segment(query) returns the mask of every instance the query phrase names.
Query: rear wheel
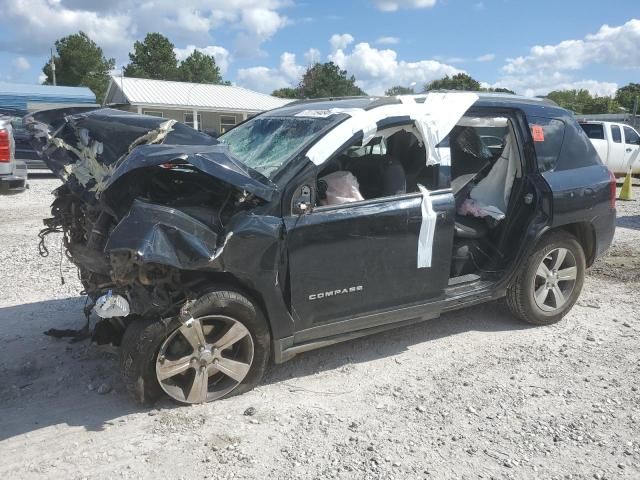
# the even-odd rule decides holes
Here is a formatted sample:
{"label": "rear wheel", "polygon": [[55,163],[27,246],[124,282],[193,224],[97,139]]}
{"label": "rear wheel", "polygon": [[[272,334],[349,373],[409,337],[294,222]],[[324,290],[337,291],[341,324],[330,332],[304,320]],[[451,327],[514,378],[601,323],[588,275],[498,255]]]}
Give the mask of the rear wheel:
{"label": "rear wheel", "polygon": [[575,237],[565,232],[553,232],[542,239],[525,265],[521,273],[507,292],[507,303],[512,313],[523,320],[536,325],[547,325],[555,323],[562,319],[574,305],[578,298],[583,285],[586,265],[584,251]]}
{"label": "rear wheel", "polygon": [[124,334],[121,350],[121,368],[127,390],[141,403],[153,402],[164,393],[179,403],[202,403],[249,391],[259,382],[266,368],[270,353],[270,337],[269,330],[260,312],[246,297],[235,291],[215,291],[204,295],[195,302],[189,310],[193,318],[184,324],[175,319],[162,321],[144,320],[132,323]]}

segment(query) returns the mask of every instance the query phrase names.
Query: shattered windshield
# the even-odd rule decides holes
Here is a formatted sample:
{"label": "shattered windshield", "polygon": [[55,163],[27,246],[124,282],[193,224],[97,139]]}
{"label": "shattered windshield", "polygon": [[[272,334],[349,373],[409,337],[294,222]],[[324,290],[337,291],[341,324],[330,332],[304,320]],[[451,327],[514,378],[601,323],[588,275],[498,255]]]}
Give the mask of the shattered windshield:
{"label": "shattered windshield", "polygon": [[311,142],[320,131],[330,123],[326,119],[318,118],[284,117],[273,117],[265,116],[255,118],[233,129],[219,138],[221,142],[229,146],[231,154],[241,162],[269,178],[296,152]]}

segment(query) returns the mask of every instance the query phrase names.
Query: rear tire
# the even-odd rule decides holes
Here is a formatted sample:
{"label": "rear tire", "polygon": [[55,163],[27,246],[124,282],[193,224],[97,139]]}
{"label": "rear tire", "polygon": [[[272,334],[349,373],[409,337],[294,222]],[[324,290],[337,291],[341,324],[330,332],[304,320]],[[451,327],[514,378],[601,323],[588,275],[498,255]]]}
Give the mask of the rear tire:
{"label": "rear tire", "polygon": [[507,291],[506,299],[509,309],[515,316],[529,323],[536,325],[551,325],[561,320],[571,309],[579,297],[583,285],[586,266],[585,255],[581,246],[575,237],[565,231],[555,231],[542,238],[525,264],[521,272]]}
{"label": "rear tire", "polygon": [[[191,331],[177,319],[160,320],[150,319],[136,320],[130,324],[124,334],[120,351],[120,367],[126,391],[140,404],[151,404],[165,394],[179,403],[201,403],[247,392],[257,385],[265,372],[270,356],[270,332],[262,313],[252,302],[239,292],[226,290],[218,290],[204,294],[191,306],[190,311],[198,327],[205,335],[200,337],[204,346],[199,349],[190,343]],[[228,365],[240,366],[244,369],[241,373],[231,372],[235,378],[223,373]],[[230,343],[222,338],[231,336],[232,327],[245,336]],[[199,396],[195,390],[197,381],[204,385]],[[175,374],[165,365],[169,365],[180,370]],[[174,350],[178,352],[175,361],[171,355]],[[225,345],[214,346],[222,341]],[[182,331],[190,333],[185,336]],[[186,358],[183,364],[178,363]]]}

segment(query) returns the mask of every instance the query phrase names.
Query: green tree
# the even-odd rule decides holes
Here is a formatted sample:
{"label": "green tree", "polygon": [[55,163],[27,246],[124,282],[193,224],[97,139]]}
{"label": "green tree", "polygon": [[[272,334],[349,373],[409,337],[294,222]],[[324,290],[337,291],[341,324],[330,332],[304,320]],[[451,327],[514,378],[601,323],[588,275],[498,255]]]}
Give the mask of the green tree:
{"label": "green tree", "polygon": [[582,114],[595,114],[614,113],[618,113],[620,105],[615,99],[611,97],[605,96],[600,97],[596,96],[597,97],[593,97],[582,106]]}
{"label": "green tree", "polygon": [[349,76],[346,70],[342,70],[333,62],[317,63],[309,67],[303,76],[297,88],[299,98],[313,98],[334,97],[357,96],[367,95],[366,93],[355,84],[356,79],[353,75]]}
{"label": "green tree", "polygon": [[619,104],[614,98],[605,96],[599,97],[600,96],[593,97],[588,90],[584,89],[577,90],[572,88],[572,90],[552,91],[545,97],[552,100],[560,106],[579,114],[589,114],[616,113],[619,109]]}
{"label": "green tree", "polygon": [[134,44],[134,52],[129,54],[130,63],[124,69],[124,75],[131,77],[167,80],[178,80],[180,76],[177,59],[174,50],[174,46],[168,38],[159,33],[148,33],[143,42],[137,41]]}
{"label": "green tree", "polygon": [[415,94],[415,93],[414,89],[410,87],[399,86],[395,86],[386,90],[385,93],[386,96],[409,95]]}
{"label": "green tree", "polygon": [[494,88],[483,89],[481,90],[491,92],[502,93],[515,94],[515,92],[509,89],[498,87],[500,88]]}
{"label": "green tree", "polygon": [[467,74],[463,73],[459,73],[451,77],[447,75],[443,78],[432,81],[424,86],[424,91],[441,90],[456,90],[475,91],[479,91],[482,89],[480,83]]}
{"label": "green tree", "polygon": [[615,95],[615,98],[619,105],[626,109],[629,113],[633,111],[634,102],[637,97],[640,103],[640,83],[631,83],[627,85],[618,89]]}
{"label": "green tree", "polygon": [[300,93],[297,88],[286,87],[282,88],[272,91],[272,96],[289,99],[294,99],[299,98]]}
{"label": "green tree", "polygon": [[[60,39],[55,42],[56,52],[54,59],[56,70],[56,84],[67,86],[85,86],[91,89],[96,96],[97,102],[102,102],[109,82],[109,74],[115,65],[115,60],[111,58],[105,58],[102,49],[82,31]],[[42,71],[46,76],[46,80],[42,83],[50,85],[54,83],[51,65],[48,61],[43,67]]]}
{"label": "green tree", "polygon": [[577,90],[572,88],[572,90],[556,91],[551,92],[546,96],[562,107],[577,113],[583,113],[584,107],[587,104],[592,100],[592,97],[588,90],[584,89]]}
{"label": "green tree", "polygon": [[182,61],[179,67],[179,78],[183,81],[198,83],[221,84],[230,84],[230,82],[225,82],[222,77],[214,57],[203,53],[198,50],[194,50],[186,59]]}

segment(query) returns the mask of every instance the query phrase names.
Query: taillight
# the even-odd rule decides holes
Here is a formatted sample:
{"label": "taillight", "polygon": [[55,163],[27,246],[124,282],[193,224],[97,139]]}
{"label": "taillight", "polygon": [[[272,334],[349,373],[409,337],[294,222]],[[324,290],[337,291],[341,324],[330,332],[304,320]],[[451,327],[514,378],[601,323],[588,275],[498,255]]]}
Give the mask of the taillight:
{"label": "taillight", "polygon": [[611,170],[609,170],[610,180],[610,205],[612,209],[616,209],[617,184],[616,178],[614,174]]}
{"label": "taillight", "polygon": [[2,129],[0,132],[0,163],[7,163],[11,161],[10,141],[9,134],[7,130]]}

